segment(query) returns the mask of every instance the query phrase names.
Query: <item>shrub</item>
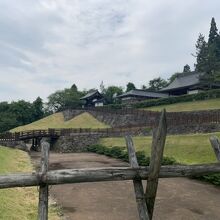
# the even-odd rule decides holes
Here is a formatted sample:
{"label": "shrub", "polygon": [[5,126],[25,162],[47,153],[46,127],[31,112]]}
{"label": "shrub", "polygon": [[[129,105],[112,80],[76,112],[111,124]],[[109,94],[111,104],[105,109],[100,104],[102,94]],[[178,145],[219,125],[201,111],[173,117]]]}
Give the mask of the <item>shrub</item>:
{"label": "shrub", "polygon": [[[128,153],[126,148],[124,147],[120,147],[116,146],[112,147],[108,147],[101,145],[93,145],[89,147],[88,146],[88,151],[100,154],[104,154],[104,155],[119,159],[120,159],[127,162],[129,161],[128,157]],[[148,166],[150,162],[150,157],[146,155],[144,151],[137,151],[136,154],[137,159],[140,166]],[[163,157],[162,165],[171,165],[176,163],[175,159],[173,158],[167,157]]]}
{"label": "shrub", "polygon": [[[127,149],[124,147],[120,147],[116,146],[112,147],[108,147],[101,145],[93,145],[89,147],[88,146],[88,151],[96,153],[101,154],[115,158],[120,159],[124,161],[129,162]],[[206,175],[198,177],[193,177],[196,179],[197,179],[211,183],[215,185],[219,185],[220,187],[220,174],[209,174],[211,175]],[[136,152],[136,154],[137,159],[140,166],[149,166],[150,161],[150,157],[146,155],[144,151],[140,151]],[[171,157],[164,157],[163,156],[162,165],[172,165],[177,164],[177,163],[175,159]]]}
{"label": "shrub", "polygon": [[[220,98],[220,89],[216,89],[214,90],[210,90],[198,93],[199,94],[184,95],[180,96],[172,97],[157,99],[153,99],[136,103],[132,104],[131,103],[131,107],[136,108],[142,108],[154,106],[164,105],[178,103],[183,102],[187,102],[199,100],[205,100],[209,99]],[[114,104],[110,105],[107,105],[108,108],[113,109],[121,109],[126,107],[126,105],[124,104]],[[101,106],[100,108],[102,108]]]}

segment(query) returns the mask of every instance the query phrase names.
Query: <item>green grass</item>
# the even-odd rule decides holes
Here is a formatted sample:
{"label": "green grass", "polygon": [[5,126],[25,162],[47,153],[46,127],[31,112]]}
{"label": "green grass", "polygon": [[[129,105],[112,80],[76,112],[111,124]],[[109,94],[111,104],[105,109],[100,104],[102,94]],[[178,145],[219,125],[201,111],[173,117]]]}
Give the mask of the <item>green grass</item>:
{"label": "green grass", "polygon": [[91,115],[92,114],[87,113],[83,113],[77,116],[70,120],[66,121],[64,121],[64,117],[62,113],[56,113],[52,115],[51,115],[40,120],[39,120],[27,125],[18,127],[11,130],[12,132],[16,132],[20,131],[29,130],[46,129],[51,128],[103,128],[110,127],[100,122]]}
{"label": "green grass", "polygon": [[[9,220],[33,220],[37,219],[38,192],[36,187],[30,187],[26,188],[22,188],[0,189],[0,219]],[[16,149],[12,149],[0,146],[0,174],[14,173],[23,172],[30,172],[34,170],[32,166],[28,155],[24,152]],[[53,207],[50,207],[49,212],[49,219],[56,220],[60,219],[57,214],[57,209]]]}
{"label": "green grass", "polygon": [[220,109],[220,98],[216,99],[214,99],[198,101],[188,102],[178,103],[166,105],[162,105],[145,108],[143,109],[155,111],[160,111],[165,108],[168,112],[172,112],[189,111],[206,110]]}
{"label": "green grass", "polygon": [[[194,134],[192,135],[172,135],[167,137],[164,153],[165,156],[172,157],[179,163],[186,164],[192,164],[205,163],[216,162],[216,158],[209,142],[209,138],[212,134]],[[150,156],[152,137],[135,137],[133,138],[136,150],[137,151],[145,151],[146,155]],[[124,138],[104,138],[100,140],[100,144],[106,146],[112,147],[113,146],[117,146],[122,147],[126,146]],[[220,137],[220,133],[216,133],[217,136]]]}

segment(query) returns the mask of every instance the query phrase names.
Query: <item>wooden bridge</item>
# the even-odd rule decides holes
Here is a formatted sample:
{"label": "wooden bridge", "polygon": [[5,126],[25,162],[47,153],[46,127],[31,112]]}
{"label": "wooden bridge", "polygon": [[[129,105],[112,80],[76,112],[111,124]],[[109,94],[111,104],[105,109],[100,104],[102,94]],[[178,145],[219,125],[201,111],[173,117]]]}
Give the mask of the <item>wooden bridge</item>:
{"label": "wooden bridge", "polygon": [[128,127],[108,128],[100,128],[96,129],[86,128],[80,128],[60,129],[48,129],[34,130],[30,130],[18,132],[9,132],[1,133],[0,136],[0,141],[22,141],[37,138],[42,138],[46,137],[53,138],[57,138],[61,136],[68,136],[72,134],[104,134],[108,135],[120,133],[128,133],[137,131],[143,129],[149,129],[145,126],[139,126],[137,127]]}

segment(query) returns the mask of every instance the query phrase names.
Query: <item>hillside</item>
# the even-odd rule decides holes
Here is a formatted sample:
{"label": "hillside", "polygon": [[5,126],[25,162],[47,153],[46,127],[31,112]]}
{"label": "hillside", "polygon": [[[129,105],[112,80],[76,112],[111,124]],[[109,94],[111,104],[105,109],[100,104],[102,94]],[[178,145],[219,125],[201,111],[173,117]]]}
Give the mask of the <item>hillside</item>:
{"label": "hillside", "polygon": [[218,99],[212,99],[199,101],[185,102],[178,103],[166,105],[162,105],[149,107],[143,109],[155,111],[160,111],[165,108],[169,112],[175,112],[186,111],[190,111],[207,110],[220,109],[220,98],[216,98]]}
{"label": "hillside", "polygon": [[[37,219],[38,194],[37,187],[29,187],[25,188],[18,188],[4,189],[0,190],[0,219],[8,219],[12,220],[19,219],[28,220]],[[27,153],[20,150],[7,148],[0,146],[0,174],[12,173],[27,172],[32,172],[33,168],[29,157]],[[56,220],[60,219],[57,214],[57,211],[55,207],[50,207],[49,212],[49,219],[53,219]]]}
{"label": "hillside", "polygon": [[64,121],[64,118],[62,113],[56,113],[52,115],[51,115],[40,120],[34,122],[30,124],[18,127],[11,130],[11,132],[15,132],[27,130],[47,129],[50,128],[105,128],[110,127],[100,122],[91,115],[88,113],[83,113],[77,116],[70,120],[66,121]]}

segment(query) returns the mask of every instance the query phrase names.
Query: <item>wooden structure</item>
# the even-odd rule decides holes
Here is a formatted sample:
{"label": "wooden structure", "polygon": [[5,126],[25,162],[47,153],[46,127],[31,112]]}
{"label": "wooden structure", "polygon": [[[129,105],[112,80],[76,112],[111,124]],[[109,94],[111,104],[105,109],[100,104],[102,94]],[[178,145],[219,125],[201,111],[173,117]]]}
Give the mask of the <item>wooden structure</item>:
{"label": "wooden structure", "polygon": [[117,99],[121,100],[122,104],[126,104],[127,105],[151,99],[168,98],[169,96],[169,95],[162,93],[150,91],[138,89],[134,89],[116,97],[116,99]]}
{"label": "wooden structure", "polygon": [[92,107],[103,106],[104,104],[104,98],[102,94],[98,92],[100,91],[97,90],[93,90],[95,91],[91,91],[84,96],[79,99],[81,100],[85,103],[83,105],[84,109],[86,107]]}
{"label": "wooden structure", "polygon": [[[196,176],[214,173],[220,173],[220,163],[193,165],[179,165],[161,166],[161,161],[163,156],[163,152],[166,136],[166,118],[165,111],[162,112],[158,128],[154,132],[152,146],[152,151],[150,165],[149,167],[139,167],[138,164],[132,139],[130,136],[126,136],[126,141],[129,155],[130,167],[113,167],[101,168],[79,169],[72,169],[48,171],[49,155],[49,144],[44,142],[41,145],[42,149],[41,166],[40,172],[33,173],[0,175],[0,189],[6,188],[17,187],[40,186],[39,191],[39,197],[38,220],[48,220],[48,185],[75,183],[107,181],[116,181],[133,180],[139,216],[139,220],[150,220],[153,216],[154,206],[157,190],[158,178]],[[216,137],[212,137],[210,140],[218,161],[220,158],[220,143]],[[147,180],[147,186],[146,191],[143,189],[142,180]]]}
{"label": "wooden structure", "polygon": [[166,87],[160,90],[160,92],[170,95],[178,96],[180,95],[191,94],[195,94],[200,92],[201,91],[207,90],[211,88],[213,89],[217,89],[220,88],[220,84],[218,83],[214,83],[214,82],[210,84],[209,82],[206,83],[204,79],[202,82],[201,77],[203,77],[204,73],[198,72],[187,72],[185,73],[180,73],[176,76],[175,80]]}

